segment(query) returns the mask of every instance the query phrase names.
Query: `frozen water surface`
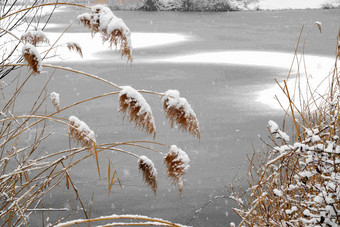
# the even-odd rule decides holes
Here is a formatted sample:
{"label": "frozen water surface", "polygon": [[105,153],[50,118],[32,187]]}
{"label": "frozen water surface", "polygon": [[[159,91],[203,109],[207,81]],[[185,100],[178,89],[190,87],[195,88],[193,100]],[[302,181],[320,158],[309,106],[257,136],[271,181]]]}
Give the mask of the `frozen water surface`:
{"label": "frozen water surface", "polygon": [[[158,171],[159,186],[157,196],[143,183],[134,158],[115,153],[108,153],[121,179],[123,189],[116,185],[108,198],[107,191],[107,178],[99,180],[94,159],[89,159],[72,169],[71,176],[84,200],[89,202],[93,191],[95,194],[91,217],[114,214],[138,214],[162,218],[178,223],[186,224],[194,216],[196,211],[211,199],[213,202],[197,213],[197,217],[188,224],[195,226],[225,226],[232,221],[237,223],[238,219],[232,211],[233,202],[225,203],[225,198],[215,197],[221,195],[229,195],[228,187],[230,183],[246,176],[247,164],[245,155],[253,152],[252,143],[256,149],[261,149],[263,144],[259,141],[258,136],[266,137],[267,131],[266,126],[270,119],[280,124],[282,114],[271,105],[262,104],[261,95],[269,98],[273,96],[272,92],[264,89],[273,89],[275,78],[281,81],[287,76],[301,27],[305,23],[305,34],[310,31],[305,47],[306,59],[311,65],[320,60],[321,69],[315,64],[316,69],[307,73],[318,79],[317,72],[326,72],[329,60],[334,54],[339,21],[340,10],[308,10],[217,13],[147,12],[132,12],[126,11],[114,12],[118,17],[122,18],[133,34],[134,62],[130,64],[117,52],[101,47],[101,40],[97,36],[90,45],[91,35],[82,26],[74,24],[69,31],[68,37],[74,39],[68,41],[84,42],[83,49],[89,52],[84,61],[59,61],[62,65],[101,76],[120,85],[129,85],[136,89],[146,89],[163,92],[176,88],[188,101],[195,112],[200,123],[201,135],[200,142],[191,136],[171,129],[161,110],[160,98],[150,95],[143,96],[151,106],[157,128],[156,140],[169,145],[176,144],[190,156],[190,169],[185,177],[183,197],[179,197],[178,193],[166,178],[165,170],[161,156],[155,153],[138,151],[138,155],[145,155],[153,161]],[[74,115],[85,121],[97,135],[97,142],[137,140],[152,140],[152,136],[148,136],[134,128],[133,124],[122,121],[122,115],[117,113],[118,97],[108,97],[79,106],[72,111],[66,111],[62,117]],[[51,91],[59,93],[61,105],[68,105],[76,101],[106,92],[112,92],[112,88],[101,83],[69,73],[56,71],[50,84]],[[61,126],[48,128],[55,134],[55,143],[46,145],[49,149],[59,149],[68,148],[67,129]],[[16,111],[24,111],[33,100],[32,94],[40,83],[44,84],[42,74],[32,79],[25,92],[23,103]],[[84,11],[76,10],[71,13],[58,12],[52,19],[53,24],[66,24]],[[43,206],[64,207],[66,202],[64,194],[56,190]],[[63,31],[58,25],[47,30],[48,34]],[[322,22],[323,30],[321,34],[315,25],[315,21]],[[41,215],[35,219],[31,218],[32,223],[41,223]],[[104,157],[99,157],[102,162],[106,161]],[[245,185],[245,181],[241,180],[241,185]]]}

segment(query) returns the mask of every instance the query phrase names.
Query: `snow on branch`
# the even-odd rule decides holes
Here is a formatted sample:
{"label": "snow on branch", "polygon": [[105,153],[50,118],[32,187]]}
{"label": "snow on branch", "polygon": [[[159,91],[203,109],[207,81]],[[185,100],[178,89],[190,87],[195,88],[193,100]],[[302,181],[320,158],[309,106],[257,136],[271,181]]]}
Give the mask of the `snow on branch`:
{"label": "snow on branch", "polygon": [[136,126],[140,128],[145,130],[149,134],[153,133],[155,138],[156,132],[156,128],[151,108],[144,98],[138,91],[133,88],[129,86],[121,86],[122,89],[119,94],[119,107],[118,111],[124,113],[124,118],[127,112],[129,115],[130,121],[134,121]]}
{"label": "snow on branch", "polygon": [[58,93],[54,92],[53,91],[50,95],[50,98],[52,103],[57,110],[59,110],[60,99],[60,95]]}
{"label": "snow on branch", "polygon": [[179,91],[175,90],[169,90],[165,92],[165,93],[162,99],[163,109],[166,114],[166,118],[170,119],[171,127],[174,127],[174,123],[178,124],[182,131],[187,131],[194,136],[200,139],[199,123],[197,119],[196,115],[188,102],[185,98],[180,97]]}
{"label": "snow on branch", "polygon": [[113,44],[114,45],[120,48],[121,54],[122,56],[126,56],[131,63],[132,59],[132,55],[131,34],[130,30],[123,21],[123,20],[115,16],[109,8],[100,5],[92,6],[91,13],[85,13],[77,16],[78,21],[86,27],[90,29],[90,30],[93,35],[99,32],[101,33],[103,42],[109,41],[111,48]]}

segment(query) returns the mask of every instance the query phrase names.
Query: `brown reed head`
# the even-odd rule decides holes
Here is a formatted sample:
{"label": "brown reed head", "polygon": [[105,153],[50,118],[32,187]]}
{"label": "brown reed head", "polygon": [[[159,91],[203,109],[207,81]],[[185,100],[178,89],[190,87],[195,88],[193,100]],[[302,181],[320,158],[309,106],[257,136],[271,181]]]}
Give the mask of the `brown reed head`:
{"label": "brown reed head", "polygon": [[86,13],[82,14],[77,17],[78,21],[86,27],[88,27],[93,35],[99,32],[101,33],[103,42],[109,42],[111,49],[112,45],[119,46],[122,58],[123,56],[127,57],[128,61],[132,62],[132,52],[131,39],[130,35],[131,33],[129,29],[125,24],[122,19],[115,16],[109,8],[102,6],[98,5],[92,7],[90,14]]}
{"label": "brown reed head", "polygon": [[70,137],[74,139],[76,142],[80,144],[84,147],[88,147],[92,148],[96,145],[95,144],[96,141],[94,132],[86,125],[86,123],[80,120],[76,117],[75,116],[71,116],[70,118],[69,116],[69,133]]}
{"label": "brown reed head", "polygon": [[76,51],[82,58],[83,56],[82,50],[79,44],[74,42],[69,42],[67,43],[67,47],[71,52],[71,50]]}
{"label": "brown reed head", "polygon": [[42,70],[41,61],[41,57],[39,53],[36,48],[32,45],[28,43],[22,47],[22,54],[25,60],[28,64],[34,74],[40,74],[41,70]]}
{"label": "brown reed head", "polygon": [[156,196],[157,186],[157,171],[153,163],[150,159],[145,156],[140,156],[138,162],[138,169],[142,172],[143,176],[143,180],[153,191]]}
{"label": "brown reed head", "polygon": [[135,122],[135,125],[144,130],[146,133],[156,135],[156,128],[154,120],[152,113],[151,108],[142,95],[136,90],[129,86],[122,86],[122,89],[119,95],[119,107],[118,111],[124,113],[124,118],[128,113],[130,122]]}
{"label": "brown reed head", "polygon": [[48,39],[43,31],[39,30],[35,31],[29,31],[25,33],[21,36],[21,40],[25,42],[25,43],[29,43],[35,46],[39,43],[49,43],[49,39]]}
{"label": "brown reed head", "polygon": [[182,176],[186,173],[190,166],[189,164],[190,160],[188,156],[185,152],[175,145],[171,145],[169,152],[165,155],[164,160],[165,165],[166,163],[167,169],[167,173],[168,177],[172,180],[172,184],[176,186],[178,189],[180,194],[182,194],[183,186],[183,181]]}
{"label": "brown reed head", "polygon": [[91,15],[88,13],[84,13],[82,14],[77,16],[77,19],[79,23],[84,25],[84,27],[86,27],[90,29],[91,29]]}
{"label": "brown reed head", "polygon": [[162,99],[163,105],[163,111],[165,112],[166,116],[170,121],[171,127],[176,123],[182,131],[187,131],[192,135],[200,139],[199,123],[197,119],[196,115],[189,104],[185,98],[180,98],[178,90],[168,90]]}

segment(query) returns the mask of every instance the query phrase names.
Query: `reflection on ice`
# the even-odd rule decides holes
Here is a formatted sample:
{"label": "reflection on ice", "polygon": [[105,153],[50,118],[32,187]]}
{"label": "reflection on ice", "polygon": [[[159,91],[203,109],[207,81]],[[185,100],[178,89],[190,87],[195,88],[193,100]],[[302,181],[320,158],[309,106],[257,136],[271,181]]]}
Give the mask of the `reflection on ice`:
{"label": "reflection on ice", "polygon": [[[185,64],[191,63],[208,64],[228,64],[244,66],[248,66],[276,68],[282,68],[282,79],[286,78],[290,69],[294,55],[290,53],[270,52],[258,51],[225,51],[221,52],[210,52],[191,54],[190,55],[176,56],[167,58],[150,60],[149,62],[155,62]],[[307,95],[306,89],[307,83],[306,77],[308,77],[310,88],[314,89],[318,88],[318,92],[321,94],[325,92],[328,86],[328,81],[323,81],[329,74],[334,63],[334,59],[329,57],[316,56],[312,55],[304,55],[304,62],[301,56],[295,59],[290,79],[288,82],[288,88],[293,92],[295,83],[295,79],[298,71],[300,76],[300,86],[299,88],[302,95]],[[283,106],[286,107],[288,103],[287,99],[278,86],[274,81],[267,81],[271,84],[275,84],[271,88],[258,92],[257,101],[268,105],[272,108],[280,108],[280,106],[274,97],[277,96]],[[300,62],[300,67],[297,67],[297,62]],[[307,71],[305,72],[305,67]]]}
{"label": "reflection on ice", "polygon": [[[107,51],[109,49],[109,45],[106,43],[103,44],[101,37],[97,34],[92,38],[91,33],[65,33],[59,42],[60,43],[65,43],[73,41],[77,42],[82,48],[83,53],[84,57],[80,58],[77,54],[71,52],[66,48],[61,47],[57,49],[56,53],[53,55],[58,56],[49,60],[57,61],[61,60],[68,61],[93,60],[101,60],[99,53],[103,51]],[[144,33],[136,32],[131,34],[132,42],[133,49],[151,48],[153,47],[173,44],[186,41],[192,38],[189,36],[181,34],[169,33]],[[59,37],[60,33],[51,33],[47,32],[46,34],[48,38],[52,41],[51,43]]]}

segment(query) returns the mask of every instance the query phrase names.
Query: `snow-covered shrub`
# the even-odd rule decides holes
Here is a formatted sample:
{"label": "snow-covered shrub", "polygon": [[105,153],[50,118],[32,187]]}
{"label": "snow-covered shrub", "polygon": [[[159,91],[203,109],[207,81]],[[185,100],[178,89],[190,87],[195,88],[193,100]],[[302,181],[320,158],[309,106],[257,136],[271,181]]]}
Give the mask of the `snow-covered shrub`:
{"label": "snow-covered shrub", "polygon": [[[267,143],[267,152],[264,156],[260,153],[255,153],[250,162],[249,180],[250,184],[246,198],[241,199],[241,193],[235,189],[231,197],[238,203],[239,207],[233,210],[241,217],[241,225],[256,226],[340,226],[340,220],[340,106],[340,74],[337,67],[340,55],[337,53],[335,65],[329,77],[329,86],[327,91],[308,91],[308,99],[301,96],[300,103],[308,103],[299,109],[289,96],[295,92],[287,90],[286,81],[282,87],[290,103],[290,110],[285,114],[290,116],[294,132],[291,136],[291,141],[284,131],[279,129],[278,124],[273,121],[268,121],[268,129],[271,135],[272,141]],[[316,98],[324,92],[322,99]],[[337,39],[340,40],[340,32]]]}
{"label": "snow-covered shrub", "polygon": [[[166,105],[165,113],[169,114],[170,122],[180,124],[182,129],[199,138],[198,120],[187,100],[179,97],[179,92],[167,92],[163,93],[135,89],[129,86],[120,86],[99,76],[58,65],[44,64],[45,59],[51,56],[50,50],[58,46],[64,45],[70,50],[75,51],[82,55],[82,48],[75,42],[71,41],[65,44],[49,44],[47,36],[39,29],[35,32],[24,32],[20,39],[12,32],[20,25],[15,23],[15,18],[21,13],[46,6],[57,5],[75,6],[90,9],[91,13],[82,14],[76,18],[94,33],[100,33],[104,41],[119,47],[122,54],[132,61],[132,48],[129,29],[121,19],[114,16],[109,8],[101,6],[89,7],[72,3],[49,3],[37,5],[37,1],[29,8],[25,8],[24,4],[17,6],[17,1],[5,1],[2,6],[9,4],[9,11],[0,17],[0,26],[7,25],[0,30],[0,39],[4,38],[8,46],[0,42],[2,57],[0,64],[0,80],[7,76],[12,77],[10,85],[0,86],[1,95],[0,104],[0,225],[9,226],[30,226],[30,218],[40,212],[46,215],[55,210],[59,214],[42,221],[47,224],[64,226],[76,223],[117,220],[121,221],[122,225],[131,224],[169,226],[181,226],[168,221],[136,215],[113,215],[90,219],[90,214],[73,180],[72,168],[85,160],[94,157],[99,177],[103,174],[103,166],[107,164],[107,191],[109,195],[115,182],[122,185],[119,176],[120,170],[114,168],[115,154],[120,153],[134,157],[138,162],[126,163],[132,165],[143,174],[141,179],[156,195],[157,187],[157,172],[155,163],[144,154],[153,150],[163,157],[163,152],[170,151],[164,159],[168,174],[175,186],[182,192],[183,188],[183,176],[188,170],[189,156],[180,148],[153,141],[156,135],[156,126],[151,107],[142,95],[146,93],[163,99],[163,103],[159,103],[159,107]],[[153,138],[134,141],[104,141],[100,134],[90,129],[96,129],[96,121],[86,114],[79,118],[73,115],[77,110],[78,105],[101,98],[115,95],[119,97],[115,107],[148,134],[153,134]],[[77,96],[67,96],[67,101],[60,103],[60,97],[64,94],[49,91],[49,82],[55,78],[54,70],[82,76],[110,86],[112,91],[80,100]],[[71,208],[63,207],[47,207],[50,201],[47,195],[59,189],[65,194]],[[42,43],[50,48],[46,51],[40,52],[38,46]],[[84,219],[61,223],[66,217]],[[23,88],[35,86],[28,95]],[[27,65],[30,70],[13,70]],[[74,196],[69,196],[65,188],[74,191]],[[44,74],[35,77],[31,75],[41,73],[44,67]],[[19,54],[17,58],[13,58],[13,53]],[[61,103],[73,103],[63,106]],[[26,15],[34,17],[35,13]],[[61,135],[65,139],[59,141]],[[27,100],[33,101],[31,105]],[[90,127],[84,121],[89,122]],[[137,151],[143,153],[137,155]],[[75,208],[75,204],[81,208]]]}

